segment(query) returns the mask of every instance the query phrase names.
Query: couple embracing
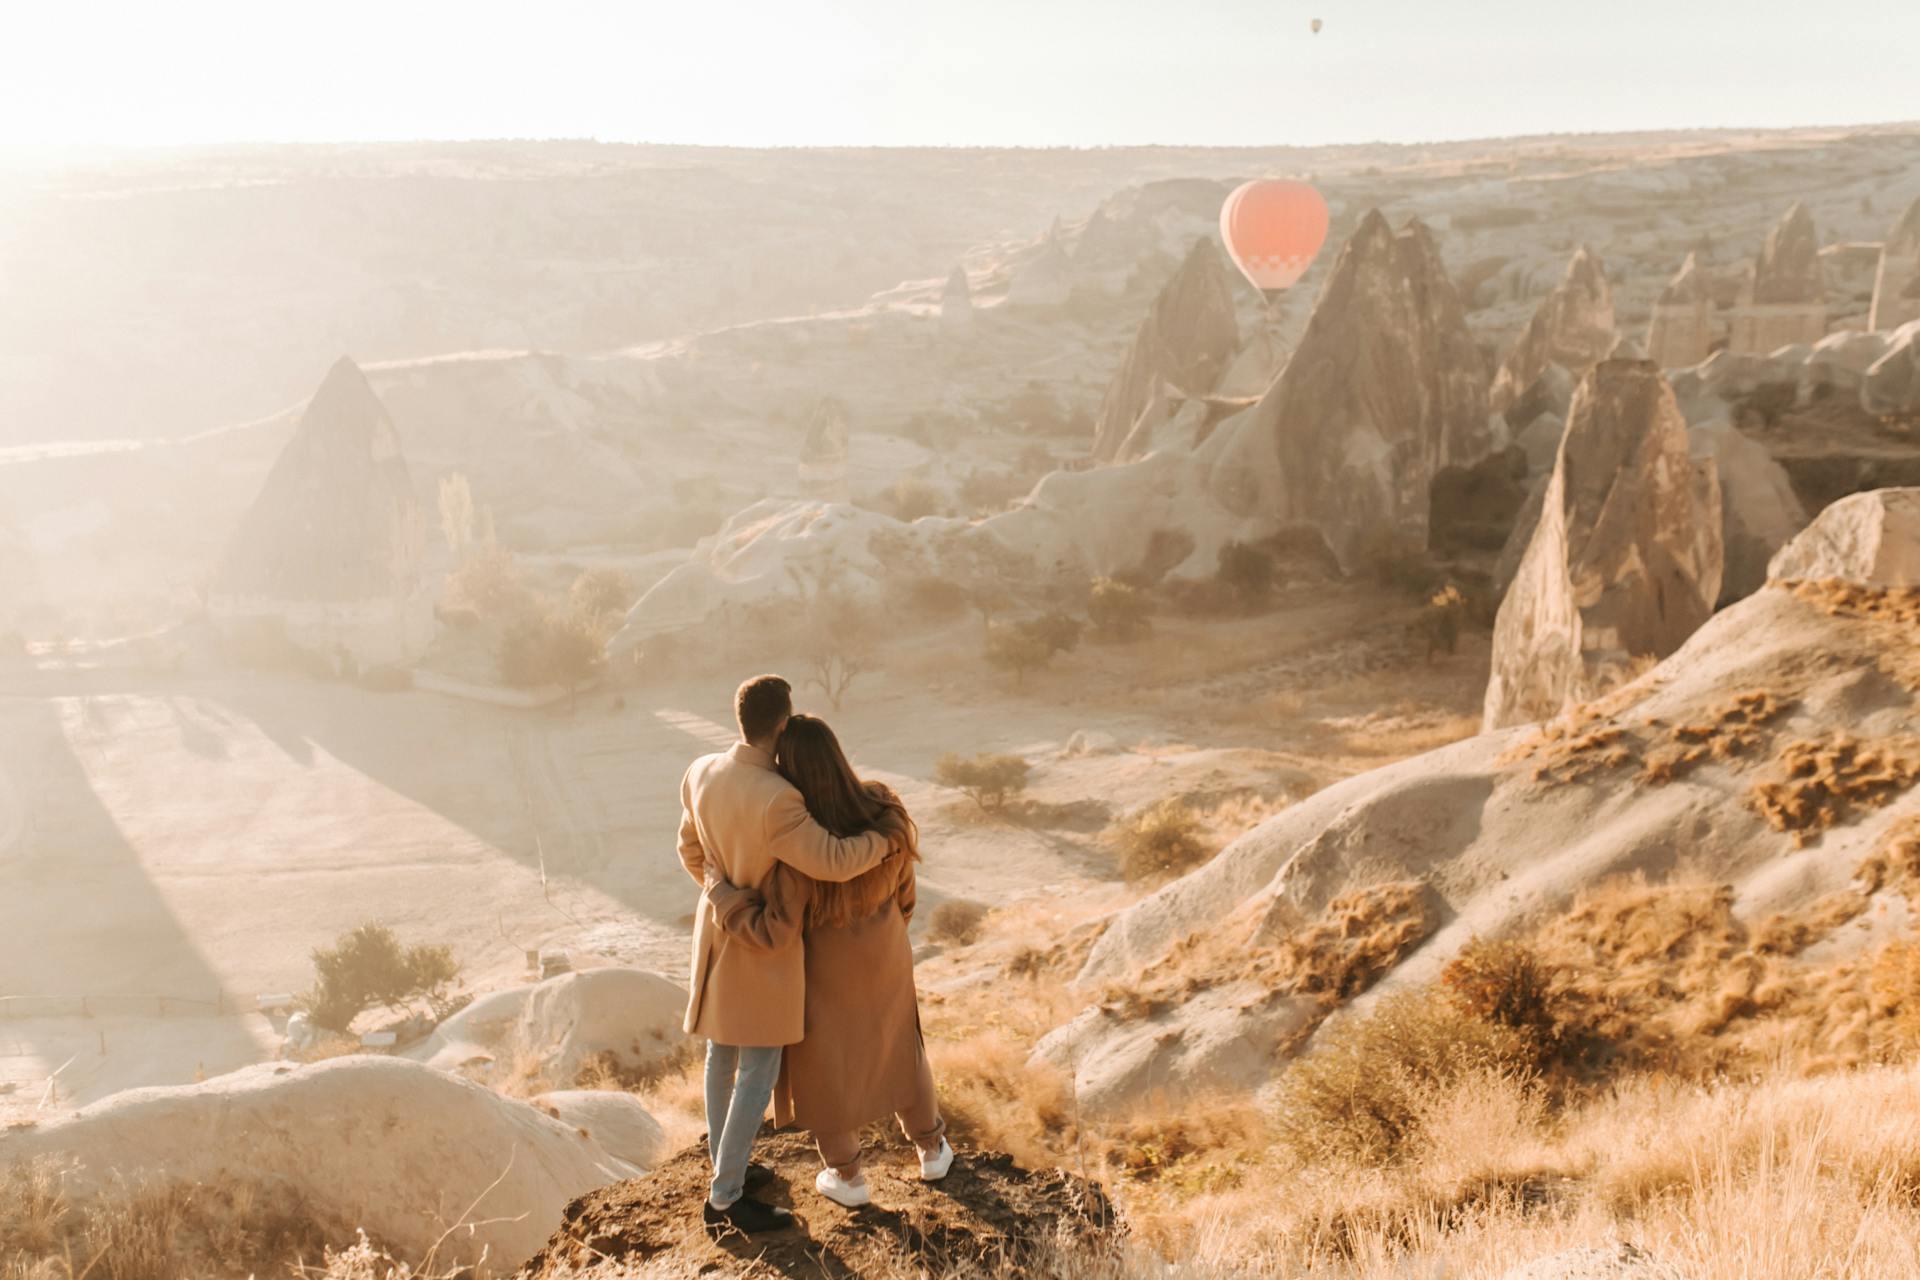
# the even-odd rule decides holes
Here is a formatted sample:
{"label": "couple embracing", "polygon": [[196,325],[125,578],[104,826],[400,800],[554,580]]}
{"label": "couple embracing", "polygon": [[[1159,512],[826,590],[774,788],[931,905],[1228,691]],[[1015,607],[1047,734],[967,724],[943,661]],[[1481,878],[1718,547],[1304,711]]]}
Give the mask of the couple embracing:
{"label": "couple embracing", "polygon": [[770,1100],[779,1126],[797,1124],[812,1131],[824,1164],[814,1184],[821,1194],[848,1208],[868,1204],[870,1195],[861,1167],[860,1129],[892,1113],[917,1148],[923,1180],[943,1179],[953,1163],[920,1030],[907,925],[914,909],[918,830],[896,794],[883,784],[859,779],[824,720],[792,713],[789,682],[772,675],[748,679],[735,694],[740,740],[727,751],[696,759],[683,778],[679,857],[703,891],[694,926],[690,997],[684,1030],[708,1040],[704,1093],[713,1176],[703,1216],[709,1228],[760,1232],[790,1225],[790,1214],[747,1194],[772,1181],[771,1170],[751,1162],[751,1148]]}

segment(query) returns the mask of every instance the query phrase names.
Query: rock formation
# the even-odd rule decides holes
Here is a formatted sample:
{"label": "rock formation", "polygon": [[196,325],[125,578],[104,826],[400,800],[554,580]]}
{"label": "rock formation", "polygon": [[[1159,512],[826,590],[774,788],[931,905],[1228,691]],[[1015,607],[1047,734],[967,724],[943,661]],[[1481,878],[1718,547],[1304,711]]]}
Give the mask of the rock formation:
{"label": "rock formation", "polygon": [[1317,529],[1344,570],[1358,564],[1368,538],[1391,537],[1422,548],[1427,544],[1430,484],[1442,466],[1475,464],[1491,450],[1483,363],[1465,323],[1464,312],[1430,232],[1416,219],[1396,233],[1377,210],[1369,212],[1337,258],[1298,346],[1277,381],[1245,417],[1242,431],[1270,440],[1279,455],[1281,501],[1272,514],[1277,525]]}
{"label": "rock formation", "polygon": [[1862,408],[1873,414],[1885,416],[1907,416],[1920,414],[1920,319],[1909,322],[1894,332],[1885,352],[1866,371],[1860,392]]}
{"label": "rock formation", "polygon": [[1827,332],[1826,291],[1815,224],[1804,204],[1796,202],[1770,231],[1742,289],[1740,299],[1730,316],[1729,350],[1737,354],[1764,354],[1794,343],[1816,344]]}
{"label": "rock formation", "polygon": [[1484,719],[1489,729],[1544,719],[1595,693],[1607,679],[1646,654],[1661,659],[1675,651],[1712,613],[1722,579],[1721,500],[1713,470],[1694,466],[1689,456],[1687,429],[1669,388],[1652,362],[1608,361],[1598,366],[1580,386],[1534,534],[1498,613]]}
{"label": "rock formation", "polygon": [[1690,367],[1709,357],[1713,338],[1713,306],[1710,286],[1698,264],[1696,255],[1689,253],[1678,271],[1652,307],[1647,340],[1647,357],[1664,369]]}
{"label": "rock formation", "polygon": [[1096,421],[1092,455],[1096,463],[1124,460],[1121,449],[1140,415],[1154,399],[1163,384],[1186,396],[1199,396],[1212,390],[1239,346],[1239,331],[1229,282],[1218,250],[1209,238],[1196,239],[1180,268],[1157,296],[1106,393]]}
{"label": "rock formation", "polygon": [[956,265],[943,288],[939,304],[939,320],[942,331],[952,334],[961,334],[971,330],[974,319],[974,309],[968,277],[963,266]]}
{"label": "rock formation", "polygon": [[[287,1195],[297,1210],[345,1244],[357,1226],[403,1258],[420,1259],[439,1243],[438,1260],[451,1266],[476,1264],[484,1257],[511,1265],[539,1248],[569,1201],[608,1182],[636,1175],[636,1168],[609,1155],[589,1134],[530,1105],[415,1062],[353,1055],[304,1066],[266,1062],[195,1085],[126,1091],[66,1119],[0,1135],[0,1164],[46,1156],[74,1166],[64,1183],[72,1196],[125,1194],[129,1181],[150,1173],[181,1182],[258,1188],[263,1196]],[[447,1231],[470,1211],[472,1228]]]}
{"label": "rock formation", "polygon": [[[1607,355],[1616,338],[1611,290],[1602,262],[1587,247],[1581,246],[1569,263],[1563,280],[1543,301],[1497,373],[1490,396],[1491,408],[1502,413],[1519,403],[1550,365],[1558,365],[1578,380]],[[1515,426],[1530,422],[1535,413],[1527,413]]]}
{"label": "rock formation", "polygon": [[850,430],[847,407],[837,396],[824,396],[818,402],[805,430],[798,458],[798,476],[802,495],[829,500],[844,500],[846,496]]}
{"label": "rock formation", "polygon": [[439,1068],[498,1083],[517,1071],[531,1069],[562,1088],[572,1086],[583,1073],[597,1066],[635,1075],[656,1070],[680,1051],[685,1039],[680,1029],[686,998],[685,988],[657,974],[617,966],[561,975],[535,984],[485,994],[441,1023],[423,1042],[407,1050],[407,1056]]}
{"label": "rock formation", "polygon": [[1837,580],[1873,588],[1920,588],[1920,488],[1879,489],[1852,495],[1831,504],[1796,538],[1774,557],[1767,572],[1772,579],[1783,582]]}
{"label": "rock formation", "polygon": [[357,365],[344,357],[333,366],[305,410],[251,509],[242,519],[210,586],[209,612],[216,625],[238,640],[282,638],[334,662],[361,666],[407,662],[424,650],[432,635],[432,606],[421,584],[426,529],[392,420]]}
{"label": "rock formation", "polygon": [[1057,219],[1054,226],[1039,246],[1014,266],[1008,289],[1008,304],[1018,307],[1050,308],[1065,305],[1074,290],[1072,266],[1061,240]]}
{"label": "rock formation", "polygon": [[1895,223],[1882,247],[1874,282],[1869,328],[1876,331],[1895,329],[1920,318],[1920,198],[1916,198]]}
{"label": "rock formation", "polygon": [[1689,429],[1690,449],[1696,460],[1710,460],[1717,476],[1722,500],[1722,535],[1724,567],[1718,605],[1725,606],[1758,590],[1767,580],[1769,559],[1807,526],[1808,516],[1786,473],[1763,445],[1743,434],[1729,422],[1720,420]]}

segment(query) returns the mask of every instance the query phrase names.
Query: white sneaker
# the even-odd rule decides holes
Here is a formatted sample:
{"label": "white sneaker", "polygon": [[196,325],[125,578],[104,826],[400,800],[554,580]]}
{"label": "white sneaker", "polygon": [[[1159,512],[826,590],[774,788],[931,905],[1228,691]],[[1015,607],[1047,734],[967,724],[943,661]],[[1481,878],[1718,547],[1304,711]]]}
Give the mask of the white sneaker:
{"label": "white sneaker", "polygon": [[825,1168],[818,1173],[815,1181],[816,1189],[827,1198],[846,1208],[857,1208],[869,1205],[871,1201],[870,1191],[864,1179],[854,1182],[843,1179],[831,1168]]}
{"label": "white sneaker", "polygon": [[920,1162],[922,1180],[926,1182],[939,1181],[948,1175],[956,1155],[944,1136],[939,1149],[932,1157],[922,1156]]}

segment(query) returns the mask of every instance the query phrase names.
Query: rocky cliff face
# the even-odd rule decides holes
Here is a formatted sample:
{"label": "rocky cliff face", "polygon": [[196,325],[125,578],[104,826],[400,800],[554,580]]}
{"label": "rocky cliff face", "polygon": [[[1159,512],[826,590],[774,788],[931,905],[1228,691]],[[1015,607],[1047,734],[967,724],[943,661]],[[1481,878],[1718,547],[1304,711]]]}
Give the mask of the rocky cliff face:
{"label": "rocky cliff face", "polygon": [[1179,269],[1156,298],[1107,391],[1096,422],[1092,456],[1098,463],[1123,460],[1122,445],[1164,384],[1189,397],[1211,392],[1239,346],[1239,331],[1228,278],[1218,250],[1209,238],[1196,239]]}
{"label": "rocky cliff face", "polygon": [[1243,430],[1271,441],[1279,461],[1280,508],[1272,513],[1277,524],[1315,528],[1344,568],[1357,564],[1368,538],[1385,536],[1423,547],[1427,541],[1430,485],[1441,466],[1474,464],[1490,450],[1484,365],[1465,323],[1463,308],[1427,227],[1414,219],[1396,233],[1377,210],[1368,213],[1339,255],[1294,353],[1277,380],[1250,412]]}
{"label": "rocky cliff face", "polygon": [[[1564,278],[1540,305],[1524,333],[1506,357],[1495,379],[1490,398],[1493,409],[1504,412],[1523,400],[1537,379],[1552,365],[1559,365],[1577,380],[1608,354],[1616,339],[1611,289],[1600,259],[1583,245],[1571,259]],[[1523,425],[1535,415],[1529,414],[1515,426]]]}
{"label": "rocky cliff face", "polygon": [[1606,361],[1580,386],[1538,523],[1497,619],[1484,722],[1489,729],[1544,719],[1589,696],[1645,654],[1661,659],[1674,652],[1713,612],[1723,573],[1721,496],[1714,471],[1690,461],[1687,428],[1669,387],[1651,361]]}
{"label": "rocky cliff face", "polygon": [[1776,581],[1793,582],[1843,581],[1875,589],[1912,589],[1920,586],[1920,488],[1894,488],[1854,494],[1828,506],[1811,525],[1773,558],[1768,575]]}

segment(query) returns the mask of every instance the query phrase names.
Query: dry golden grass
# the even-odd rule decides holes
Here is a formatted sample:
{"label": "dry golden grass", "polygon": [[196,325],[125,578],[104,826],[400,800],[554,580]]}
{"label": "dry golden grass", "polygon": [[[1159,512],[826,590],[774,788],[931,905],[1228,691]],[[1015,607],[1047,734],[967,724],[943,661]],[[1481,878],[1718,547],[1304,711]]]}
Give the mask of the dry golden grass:
{"label": "dry golden grass", "polygon": [[1534,780],[1561,784],[1578,782],[1594,775],[1638,765],[1637,781],[1656,786],[1684,776],[1706,762],[1756,761],[1772,743],[1772,724],[1794,706],[1794,698],[1772,690],[1756,689],[1738,693],[1718,704],[1702,707],[1676,724],[1646,715],[1629,724],[1625,714],[1653,686],[1638,684],[1575,708],[1510,748],[1500,757],[1500,764],[1531,764]]}
{"label": "dry golden grass", "polygon": [[1755,783],[1749,793],[1749,804],[1777,830],[1792,833],[1797,844],[1803,845],[1828,828],[1850,820],[1856,809],[1883,806],[1920,780],[1920,741],[1909,736],[1864,743],[1842,731],[1822,738],[1795,740],[1782,749],[1768,776]]}
{"label": "dry golden grass", "polygon": [[1831,616],[1862,621],[1884,632],[1875,645],[1880,666],[1891,678],[1913,692],[1920,692],[1920,588],[1876,589],[1841,580],[1791,581],[1770,584],[1787,590]]}

